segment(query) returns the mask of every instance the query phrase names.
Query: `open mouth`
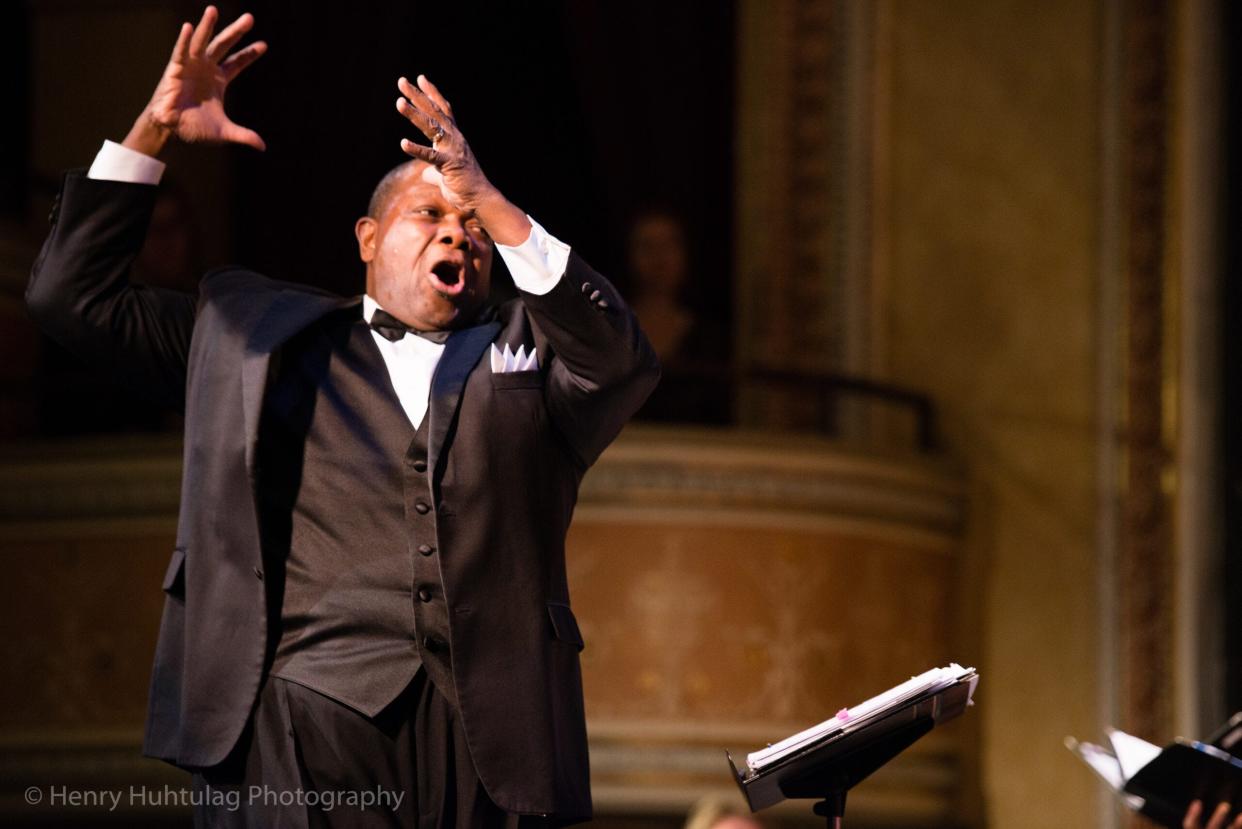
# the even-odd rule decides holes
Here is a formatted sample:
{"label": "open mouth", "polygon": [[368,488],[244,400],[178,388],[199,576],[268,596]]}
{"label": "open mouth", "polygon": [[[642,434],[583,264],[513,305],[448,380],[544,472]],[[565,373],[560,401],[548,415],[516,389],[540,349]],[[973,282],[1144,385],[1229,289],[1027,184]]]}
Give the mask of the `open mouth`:
{"label": "open mouth", "polygon": [[456,296],[465,290],[465,263],[457,263],[450,261],[441,261],[433,266],[429,273],[429,279],[433,287],[437,292],[446,297]]}

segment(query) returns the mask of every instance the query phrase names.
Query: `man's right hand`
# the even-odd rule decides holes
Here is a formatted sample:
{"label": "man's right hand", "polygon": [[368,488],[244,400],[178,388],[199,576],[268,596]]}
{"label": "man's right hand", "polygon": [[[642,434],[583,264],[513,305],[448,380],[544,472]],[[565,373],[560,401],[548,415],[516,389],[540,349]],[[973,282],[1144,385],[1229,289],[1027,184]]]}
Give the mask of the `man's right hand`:
{"label": "man's right hand", "polygon": [[244,14],[212,38],[219,14],[214,6],[208,6],[197,26],[184,22],[167,66],[150,101],[123,142],[124,146],[156,158],[171,137],[187,143],[238,143],[264,151],[265,143],[257,133],[233,122],[224,111],[224,94],[232,80],[267,50],[263,41],[254,42],[230,55],[230,51],[254,24],[252,14]]}

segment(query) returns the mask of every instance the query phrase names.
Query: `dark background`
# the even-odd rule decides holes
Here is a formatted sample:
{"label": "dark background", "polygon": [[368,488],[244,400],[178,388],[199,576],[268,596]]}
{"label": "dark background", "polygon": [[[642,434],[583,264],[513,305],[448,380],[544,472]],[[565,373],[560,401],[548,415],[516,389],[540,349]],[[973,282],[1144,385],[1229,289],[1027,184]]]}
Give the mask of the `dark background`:
{"label": "dark background", "polygon": [[257,130],[269,144],[266,155],[237,150],[237,254],[241,262],[270,275],[315,284],[346,294],[360,291],[361,275],[352,229],[379,177],[404,158],[398,139],[417,135],[395,110],[397,76],[424,73],[444,92],[485,171],[506,195],[625,289],[624,235],[632,213],[649,204],[667,205],[685,216],[694,252],[699,310],[723,315],[728,311],[732,198],[732,3],[675,3],[497,3],[436,5],[431,13],[422,3],[352,4],[347,13],[309,13],[307,4],[265,0],[250,4],[270,51],[239,80],[230,104],[236,120]]}
{"label": "dark background", "polygon": [[[270,50],[231,85],[225,105],[234,120],[259,132],[269,149],[169,146],[161,195],[174,194],[192,242],[192,261],[175,287],[192,291],[197,277],[211,267],[234,263],[279,278],[354,296],[364,289],[353,229],[380,177],[408,157],[398,148],[401,137],[423,139],[395,109],[397,77],[425,74],[442,89],[485,172],[504,194],[629,293],[626,240],[634,215],[658,207],[682,218],[692,259],[685,307],[728,351],[732,293],[734,10],[733,2],[487,2],[483,3],[361,2],[321,7],[286,0],[221,1],[221,28],[243,11],[253,12],[257,25],[242,43],[263,38]],[[2,378],[5,401],[37,401],[5,433],[48,436],[177,431],[178,421],[137,394],[116,395],[112,380],[89,369],[46,337],[25,346],[34,374]],[[28,230],[35,251],[47,226],[42,219],[60,182],[52,172],[36,173],[27,130],[0,130],[0,214]],[[66,38],[64,65],[79,67],[77,108],[87,147],[107,137],[119,142],[149,94],[103,125],[91,108],[91,88],[113,76],[158,79],[163,66],[146,58],[125,66],[91,58],[99,40]],[[25,124],[33,114],[31,42],[33,4],[0,4],[0,104]],[[731,411],[725,382],[713,374],[704,385],[720,393],[673,420],[728,420]],[[501,301],[514,290],[500,257],[495,258],[494,298]],[[189,1],[174,3],[177,15],[197,23],[203,6]],[[43,7],[44,15],[74,5],[76,0],[59,0]],[[89,166],[93,150],[72,163]]]}

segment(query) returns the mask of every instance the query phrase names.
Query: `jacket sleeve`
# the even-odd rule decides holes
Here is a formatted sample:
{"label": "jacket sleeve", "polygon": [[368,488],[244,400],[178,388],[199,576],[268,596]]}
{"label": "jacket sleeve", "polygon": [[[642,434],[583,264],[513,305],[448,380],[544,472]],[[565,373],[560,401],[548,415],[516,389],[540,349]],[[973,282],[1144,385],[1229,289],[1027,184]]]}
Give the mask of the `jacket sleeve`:
{"label": "jacket sleeve", "polygon": [[635,317],[613,286],[571,251],[565,273],[551,291],[542,295],[520,292],[529,316],[552,347],[553,355],[547,368],[546,395],[550,416],[585,468],[593,463],[654,389],[661,373],[657,359]]}
{"label": "jacket sleeve", "polygon": [[191,294],[129,283],[129,272],[145,238],[156,197],[156,186],[89,179],[82,171],[67,173],[53,210],[51,231],[34,265],[25,296],[31,316],[46,334],[89,364],[110,373],[136,391],[175,410],[183,410],[189,348],[198,300]]}

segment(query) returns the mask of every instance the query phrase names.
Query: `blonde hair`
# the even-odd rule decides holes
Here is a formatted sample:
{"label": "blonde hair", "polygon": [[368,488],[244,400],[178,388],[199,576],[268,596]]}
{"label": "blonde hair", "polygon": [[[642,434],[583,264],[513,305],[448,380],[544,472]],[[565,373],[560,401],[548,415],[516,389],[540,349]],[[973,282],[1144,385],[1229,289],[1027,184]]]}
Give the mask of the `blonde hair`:
{"label": "blonde hair", "polygon": [[692,806],[683,829],[710,829],[723,819],[731,817],[743,818],[752,821],[756,820],[747,808],[736,801],[718,796],[709,796],[701,799]]}

